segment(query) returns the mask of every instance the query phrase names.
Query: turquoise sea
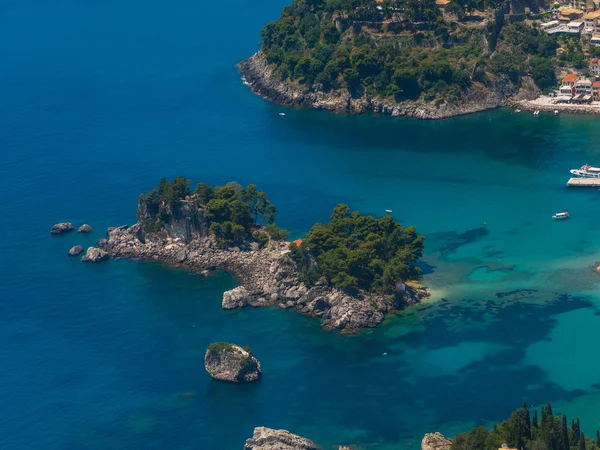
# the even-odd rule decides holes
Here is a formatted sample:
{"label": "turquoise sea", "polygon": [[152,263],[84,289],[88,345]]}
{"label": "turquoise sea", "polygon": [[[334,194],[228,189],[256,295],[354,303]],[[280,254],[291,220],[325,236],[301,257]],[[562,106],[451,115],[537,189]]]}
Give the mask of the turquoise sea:
{"label": "turquoise sea", "polygon": [[[355,443],[366,449],[417,449],[424,433],[436,431],[451,435],[476,425],[501,420],[524,401],[535,406],[552,400],[556,411],[582,417],[583,430],[592,434],[600,425],[600,366],[596,347],[600,339],[600,279],[591,268],[600,257],[600,191],[567,189],[568,170],[586,163],[600,165],[600,122],[593,117],[517,114],[504,110],[435,122],[379,117],[338,117],[322,112],[281,109],[252,94],[242,83],[234,64],[256,50],[262,25],[278,16],[286,0],[212,2],[149,0],[143,1],[4,0],[0,17],[0,179],[2,190],[0,282],[0,432],[2,449],[240,449],[255,426],[282,427],[328,446]],[[279,207],[279,223],[298,237],[341,201],[365,213],[380,215],[390,208],[401,223],[414,225],[427,236],[423,281],[434,289],[433,299],[388,321],[382,328],[349,337],[321,329],[318,321],[275,308],[222,311],[221,294],[236,283],[226,272],[206,278],[148,263],[117,261],[87,266],[65,256],[72,244],[92,245],[108,227],[135,222],[136,197],[163,177],[184,174],[196,181],[258,183]],[[215,339],[250,345],[263,364],[264,379],[242,387],[211,381],[203,368],[203,351]],[[50,237],[49,226],[63,220],[93,225],[93,234]],[[567,209],[572,215],[568,221],[552,222],[551,214]]]}

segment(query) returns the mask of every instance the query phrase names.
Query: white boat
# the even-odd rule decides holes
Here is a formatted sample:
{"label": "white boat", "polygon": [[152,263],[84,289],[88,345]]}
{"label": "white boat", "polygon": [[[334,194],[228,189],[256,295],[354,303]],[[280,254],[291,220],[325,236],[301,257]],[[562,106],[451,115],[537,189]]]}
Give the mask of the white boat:
{"label": "white boat", "polygon": [[559,111],[557,110],[555,110],[554,113],[555,115],[559,115]]}
{"label": "white boat", "polygon": [[534,111],[533,115],[536,116],[537,116],[541,113],[539,112],[541,111],[538,110]]}
{"label": "white boat", "polygon": [[600,178],[600,168],[593,167],[588,165],[585,165],[578,169],[574,169],[570,170],[570,173],[578,177],[587,178]]}
{"label": "white boat", "polygon": [[392,213],[393,211],[389,209],[385,210],[386,213]]}
{"label": "white boat", "polygon": [[569,217],[569,213],[567,212],[560,212],[562,213],[557,213],[551,217],[556,220],[561,220],[568,219]]}
{"label": "white boat", "polygon": [[285,113],[281,112],[280,111],[279,116],[285,116]]}
{"label": "white boat", "polygon": [[519,113],[522,111],[520,109],[516,109],[515,112],[515,113]]}

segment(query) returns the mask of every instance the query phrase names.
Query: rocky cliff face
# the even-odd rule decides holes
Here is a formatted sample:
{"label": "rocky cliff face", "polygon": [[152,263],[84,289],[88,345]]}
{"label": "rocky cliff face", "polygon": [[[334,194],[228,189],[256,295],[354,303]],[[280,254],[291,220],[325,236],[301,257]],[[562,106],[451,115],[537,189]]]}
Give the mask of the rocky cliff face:
{"label": "rocky cliff face", "polygon": [[[185,206],[168,217],[169,227],[158,232],[146,232],[140,222],[134,225],[108,229],[108,241],[102,243],[102,247],[111,257],[153,260],[176,266],[185,266],[197,272],[218,268],[232,272],[240,279],[242,287],[224,293],[222,307],[228,310],[248,306],[263,306],[276,305],[281,308],[294,308],[309,316],[321,318],[323,326],[349,332],[379,325],[387,314],[399,309],[406,303],[411,304],[428,295],[426,290],[410,290],[400,304],[395,296],[367,295],[357,298],[331,287],[323,279],[310,289],[300,282],[297,268],[287,255],[283,243],[271,242],[263,248],[249,248],[243,251],[238,248],[226,249],[217,248],[213,239],[207,232],[207,225],[204,210],[187,201]],[[138,216],[142,221],[149,216],[143,201],[140,201]]]}
{"label": "rocky cliff face", "polygon": [[243,450],[319,450],[319,447],[313,442],[305,438],[293,434],[286,430],[276,430],[264,427],[255,427],[253,437],[247,440]]}
{"label": "rocky cliff face", "polygon": [[449,450],[452,444],[452,440],[444,437],[441,433],[437,432],[436,433],[426,434],[423,439],[421,446],[422,446],[421,450]]}
{"label": "rocky cliff face", "polygon": [[445,103],[439,106],[432,103],[425,103],[406,101],[399,103],[392,100],[375,100],[364,95],[357,98],[352,97],[346,89],[328,92],[321,92],[309,89],[303,90],[284,82],[277,80],[273,73],[273,67],[268,65],[260,51],[238,65],[245,80],[254,92],[276,103],[289,106],[307,107],[326,110],[339,114],[358,114],[370,112],[395,116],[406,116],[424,119],[437,119],[472,113],[505,106],[511,98],[518,94],[522,97],[535,98],[535,94],[528,89],[518,91],[517,87],[507,79],[501,79],[494,82],[490,87],[476,86],[469,90],[461,104],[455,105]]}
{"label": "rocky cliff face", "polygon": [[251,352],[235,344],[225,343],[220,343],[214,343],[209,346],[205,355],[205,367],[210,376],[215,379],[239,383],[240,382],[250,382],[258,380],[261,375],[261,364]]}

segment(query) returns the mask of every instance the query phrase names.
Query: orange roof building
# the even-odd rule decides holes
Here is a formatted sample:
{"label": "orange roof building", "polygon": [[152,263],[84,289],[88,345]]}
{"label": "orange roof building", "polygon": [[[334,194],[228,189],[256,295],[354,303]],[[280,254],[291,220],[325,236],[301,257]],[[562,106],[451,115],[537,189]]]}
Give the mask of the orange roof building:
{"label": "orange roof building", "polygon": [[565,83],[573,83],[579,80],[579,77],[575,74],[570,74],[568,75],[562,79],[562,82]]}

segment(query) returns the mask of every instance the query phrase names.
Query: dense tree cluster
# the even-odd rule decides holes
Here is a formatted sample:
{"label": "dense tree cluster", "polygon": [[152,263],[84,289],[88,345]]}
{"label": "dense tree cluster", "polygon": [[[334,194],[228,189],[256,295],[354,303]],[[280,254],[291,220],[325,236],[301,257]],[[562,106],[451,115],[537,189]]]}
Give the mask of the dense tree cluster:
{"label": "dense tree cluster", "polygon": [[269,200],[264,192],[259,191],[254,183],[245,188],[236,182],[230,182],[223,186],[217,186],[213,187],[205,183],[199,183],[193,194],[190,189],[191,181],[181,176],[175,178],[172,182],[165,178],[161,179],[157,187],[142,197],[148,217],[142,218],[144,227],[149,231],[158,231],[172,214],[176,214],[183,201],[194,201],[206,209],[206,216],[212,233],[225,245],[245,242],[252,236],[255,240],[263,244],[268,242],[269,237],[261,227],[274,239],[286,239],[287,233],[275,226],[276,207]]}
{"label": "dense tree cluster", "polygon": [[[285,7],[279,20],[266,25],[261,33],[263,53],[269,63],[275,64],[277,77],[291,82],[324,90],[347,88],[350,92],[397,99],[457,100],[474,81],[488,83],[487,72],[509,76],[516,82],[524,74],[531,74],[542,88],[553,86],[556,82],[549,57],[556,52],[556,39],[527,24],[519,23],[504,27],[504,15],[499,9],[494,20],[489,20],[487,29],[454,27],[444,20],[434,0],[386,0],[379,2],[372,0],[293,0],[291,5]],[[472,0],[454,0],[446,8],[462,19],[476,7],[484,8],[484,2]],[[485,41],[494,49],[499,39],[503,44],[489,59]],[[494,2],[485,2],[486,6],[499,7]],[[530,56],[537,57],[529,63]]]}
{"label": "dense tree cluster", "polygon": [[379,218],[362,215],[358,212],[350,212],[349,206],[341,204],[333,210],[330,222],[317,224],[304,236],[300,246],[290,245],[290,255],[298,265],[303,283],[311,286],[323,276],[333,285],[341,289],[352,291],[363,290],[392,293],[397,281],[404,280],[419,274],[421,270],[413,264],[422,256],[424,237],[417,235],[415,227],[404,228],[390,216]]}
{"label": "dense tree cluster", "polygon": [[579,418],[572,420],[569,427],[566,415],[555,416],[550,403],[542,408],[539,420],[535,409],[532,416],[525,402],[522,407],[512,413],[510,417],[489,431],[484,427],[477,427],[466,433],[461,433],[454,438],[451,450],[497,450],[505,444],[510,448],[521,450],[598,450],[600,446],[600,432],[596,432],[595,440],[587,438],[581,430]]}

